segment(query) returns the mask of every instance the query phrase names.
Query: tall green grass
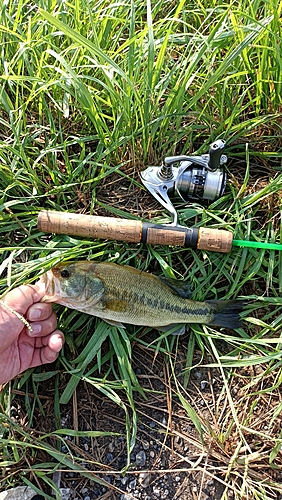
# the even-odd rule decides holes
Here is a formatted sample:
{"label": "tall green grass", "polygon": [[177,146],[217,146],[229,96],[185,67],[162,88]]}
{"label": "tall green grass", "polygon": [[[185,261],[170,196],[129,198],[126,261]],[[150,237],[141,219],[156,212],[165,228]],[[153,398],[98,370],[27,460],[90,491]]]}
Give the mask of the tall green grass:
{"label": "tall green grass", "polygon": [[[191,328],[183,388],[175,376],[175,367],[169,356],[171,373],[178,389],[178,397],[199,431],[202,427],[200,416],[184,399],[196,345],[204,359],[208,352],[220,370],[235,429],[243,444],[246,432],[237,415],[239,411],[229,389],[228,371],[267,362],[266,371],[275,371],[280,382],[281,366],[281,255],[273,251],[235,248],[230,254],[223,255],[185,250],[110,242],[81,240],[65,236],[45,237],[36,228],[37,214],[41,208],[125,216],[169,222],[168,214],[151,207],[151,198],[147,195],[140,211],[135,195],[146,196],[139,180],[139,172],[149,164],[160,164],[164,155],[207,151],[208,145],[219,136],[227,141],[230,159],[227,193],[207,208],[197,205],[180,208],[179,217],[182,224],[217,227],[232,230],[237,238],[281,242],[281,107],[282,101],[281,2],[267,1],[208,2],[132,1],[78,0],[72,4],[45,0],[34,2],[6,0],[0,8],[1,51],[0,56],[0,234],[0,285],[2,294],[10,288],[32,280],[62,259],[92,259],[107,260],[190,280],[194,299],[245,297],[260,298],[246,313],[244,327],[231,336],[209,328],[196,326]],[[163,335],[150,342],[140,329],[130,327],[125,331],[119,331],[78,313],[67,314],[59,307],[59,324],[66,333],[68,346],[50,377],[57,377],[57,370],[64,370],[69,376],[63,394],[56,393],[56,416],[60,421],[60,403],[68,403],[81,379],[95,387],[123,410],[127,441],[127,468],[137,432],[135,393],[145,394],[131,367],[132,345],[155,349],[156,355],[177,352],[179,339]],[[19,463],[24,444],[13,443],[13,458],[4,436],[0,442],[5,467]],[[14,387],[32,382],[35,392],[41,375],[37,369],[13,383]],[[126,187],[120,202],[108,200],[104,195],[111,190],[111,186]],[[249,485],[258,498],[265,498],[263,490],[257,494],[258,479]],[[19,465],[15,481],[26,480]],[[274,435],[273,455],[282,439]],[[1,488],[14,484],[12,479],[2,479]],[[5,391],[2,395],[3,413],[8,406]],[[60,456],[57,460],[67,468],[72,466]],[[228,353],[220,349],[221,342],[229,347]],[[104,353],[102,344],[108,341],[108,353]],[[34,410],[31,406],[28,410],[31,423]],[[273,413],[274,421],[279,415],[276,409]]]}

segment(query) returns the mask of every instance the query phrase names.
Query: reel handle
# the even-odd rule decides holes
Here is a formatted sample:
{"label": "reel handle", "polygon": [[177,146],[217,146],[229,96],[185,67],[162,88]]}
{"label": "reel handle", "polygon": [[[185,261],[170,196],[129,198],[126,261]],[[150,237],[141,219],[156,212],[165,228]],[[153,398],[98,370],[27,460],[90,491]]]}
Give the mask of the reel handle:
{"label": "reel handle", "polygon": [[129,242],[142,243],[178,246],[226,253],[230,251],[232,247],[233,235],[230,231],[208,228],[188,228],[181,226],[163,225],[144,222],[139,220],[121,219],[109,217],[96,216],[43,210],[38,215],[38,230],[44,232],[62,234],[92,238],[108,239]]}
{"label": "reel handle", "polygon": [[208,168],[212,171],[214,171],[218,169],[220,165],[221,157],[226,145],[226,142],[222,140],[217,140],[211,145],[209,149],[208,160]]}

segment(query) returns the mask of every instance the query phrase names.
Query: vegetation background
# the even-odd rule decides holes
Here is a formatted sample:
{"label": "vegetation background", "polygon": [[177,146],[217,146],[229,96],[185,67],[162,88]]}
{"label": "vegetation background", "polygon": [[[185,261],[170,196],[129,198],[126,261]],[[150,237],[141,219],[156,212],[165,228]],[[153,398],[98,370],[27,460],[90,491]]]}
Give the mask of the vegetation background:
{"label": "vegetation background", "polygon": [[[185,336],[179,338],[132,326],[123,332],[92,317],[57,307],[60,326],[66,334],[67,342],[58,363],[29,371],[5,387],[1,394],[0,436],[1,490],[20,484],[31,484],[49,498],[60,498],[59,486],[68,484],[70,470],[75,476],[74,488],[81,499],[82,485],[88,484],[94,498],[122,498],[121,474],[144,478],[132,455],[141,431],[160,443],[158,458],[146,464],[146,473],[155,479],[166,474],[163,484],[169,484],[170,498],[281,499],[282,436],[281,431],[281,321],[281,252],[235,248],[227,255],[108,241],[94,241],[39,233],[36,224],[39,210],[49,209],[168,222],[170,218],[142,187],[139,173],[148,165],[159,165],[165,155],[185,153],[206,153],[211,142],[218,138],[227,140],[228,180],[225,195],[207,207],[196,204],[178,207],[181,224],[230,229],[237,238],[281,243],[282,71],[281,44],[281,2],[272,0],[202,1],[142,0],[76,0],[72,3],[61,0],[2,0],[0,8],[0,179],[0,284],[2,293],[24,282],[31,282],[62,259],[91,259],[106,260],[190,281],[195,299],[247,297],[257,299],[245,314],[244,327],[235,332],[194,325]],[[113,460],[109,466],[98,452],[114,441],[111,432],[118,432],[124,437],[121,463]],[[214,490],[207,498],[207,480],[213,480]],[[152,436],[148,416],[157,426]],[[85,447],[85,439],[92,439],[89,454]],[[176,470],[181,476],[181,487],[176,486]],[[154,498],[158,497],[151,485],[146,490]],[[166,419],[162,424],[156,411],[162,411]],[[55,480],[54,472],[60,473],[61,483]],[[164,467],[161,456],[169,457]],[[90,423],[96,414],[96,425]]]}

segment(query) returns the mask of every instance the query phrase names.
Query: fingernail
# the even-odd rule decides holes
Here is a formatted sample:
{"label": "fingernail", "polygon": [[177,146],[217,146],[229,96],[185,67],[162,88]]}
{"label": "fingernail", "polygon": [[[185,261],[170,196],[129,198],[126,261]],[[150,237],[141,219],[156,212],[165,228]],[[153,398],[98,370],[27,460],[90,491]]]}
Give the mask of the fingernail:
{"label": "fingernail", "polygon": [[38,323],[36,323],[31,325],[32,331],[30,331],[30,335],[33,336],[34,334],[34,336],[40,333],[42,329],[42,326]]}
{"label": "fingernail", "polygon": [[40,307],[36,307],[35,305],[30,308],[28,316],[30,321],[34,321],[40,319],[42,313],[41,309],[41,305]]}

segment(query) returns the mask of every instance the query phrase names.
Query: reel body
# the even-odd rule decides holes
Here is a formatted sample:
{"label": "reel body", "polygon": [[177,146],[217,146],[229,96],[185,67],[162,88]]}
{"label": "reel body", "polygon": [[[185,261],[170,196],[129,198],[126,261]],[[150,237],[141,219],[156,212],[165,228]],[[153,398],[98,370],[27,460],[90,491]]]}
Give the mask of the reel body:
{"label": "reel body", "polygon": [[[177,225],[177,213],[170,197],[177,197],[186,203],[191,202],[213,201],[221,196],[224,191],[226,183],[226,175],[224,166],[227,161],[227,157],[222,154],[225,148],[225,141],[218,140],[209,147],[209,153],[199,156],[187,156],[183,155],[179,156],[166,157],[161,167],[151,166],[141,173],[141,179],[143,183],[151,193],[173,216],[173,225]],[[179,162],[179,167],[174,166]]]}

